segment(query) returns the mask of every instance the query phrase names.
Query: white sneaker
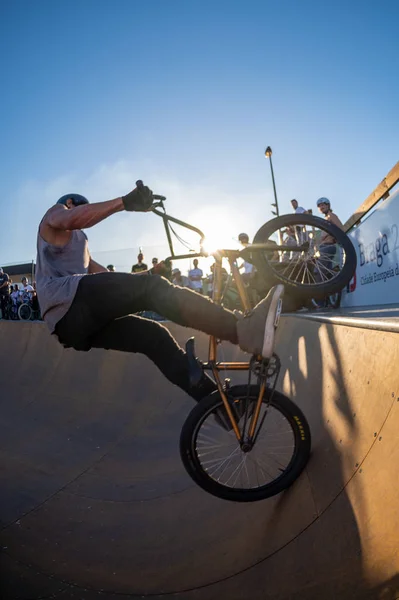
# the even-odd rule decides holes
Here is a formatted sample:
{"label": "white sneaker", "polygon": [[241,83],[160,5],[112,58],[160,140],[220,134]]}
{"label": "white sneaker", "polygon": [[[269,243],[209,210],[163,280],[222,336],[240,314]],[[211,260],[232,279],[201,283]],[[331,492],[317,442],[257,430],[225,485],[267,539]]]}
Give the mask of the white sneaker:
{"label": "white sneaker", "polygon": [[274,350],[275,338],[275,334],[282,308],[282,299],[284,292],[284,286],[280,284],[273,287],[265,298],[260,302],[256,306],[247,316],[237,321],[237,330],[238,342],[241,349],[255,355],[260,355],[266,359],[271,358]]}

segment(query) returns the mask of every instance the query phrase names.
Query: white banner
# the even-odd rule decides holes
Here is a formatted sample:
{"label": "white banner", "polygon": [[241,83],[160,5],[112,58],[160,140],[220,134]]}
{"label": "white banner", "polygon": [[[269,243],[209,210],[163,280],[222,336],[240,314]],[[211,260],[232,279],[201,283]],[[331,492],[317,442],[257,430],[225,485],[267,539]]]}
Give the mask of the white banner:
{"label": "white banner", "polygon": [[373,305],[383,305],[397,303],[399,299],[399,191],[381,203],[367,219],[349,233],[357,254],[357,269],[354,277],[342,294],[341,306],[346,307],[351,307]]}

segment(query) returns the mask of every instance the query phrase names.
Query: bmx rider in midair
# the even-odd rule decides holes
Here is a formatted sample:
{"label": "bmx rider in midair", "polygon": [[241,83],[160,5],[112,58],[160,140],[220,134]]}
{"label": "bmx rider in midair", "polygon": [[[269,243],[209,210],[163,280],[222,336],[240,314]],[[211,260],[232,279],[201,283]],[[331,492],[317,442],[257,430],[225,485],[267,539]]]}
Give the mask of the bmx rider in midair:
{"label": "bmx rider in midair", "polygon": [[90,204],[86,198],[78,194],[68,194],[59,199],[46,213],[40,223],[37,238],[37,261],[36,272],[37,292],[43,318],[51,331],[64,346],[83,351],[100,348],[144,354],[154,362],[168,380],[182,389],[197,401],[218,389],[215,383],[205,372],[195,385],[190,382],[189,360],[185,352],[178,344],[167,328],[157,322],[131,314],[141,311],[153,311],[180,325],[193,328],[240,346],[246,352],[270,358],[273,352],[276,324],[284,289],[282,285],[275,286],[263,300],[247,315],[234,313],[216,304],[210,299],[191,290],[174,285],[157,273],[162,273],[162,262],[150,271],[138,274],[110,272],[91,258],[86,234],[81,230],[89,228],[120,211],[148,211],[152,203],[152,191],[141,183],[127,195],[107,201]]}

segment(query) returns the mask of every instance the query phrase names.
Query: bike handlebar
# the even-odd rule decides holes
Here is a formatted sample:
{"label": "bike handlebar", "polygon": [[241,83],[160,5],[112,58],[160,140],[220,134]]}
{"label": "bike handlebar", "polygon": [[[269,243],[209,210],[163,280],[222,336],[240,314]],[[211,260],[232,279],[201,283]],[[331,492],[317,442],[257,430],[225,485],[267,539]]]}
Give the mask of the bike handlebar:
{"label": "bike handlebar", "polygon": [[[162,195],[154,194],[153,195],[153,199],[158,201],[162,202],[166,200],[166,197]],[[136,186],[138,189],[142,189],[144,186],[144,184],[142,180],[137,180],[136,182]]]}

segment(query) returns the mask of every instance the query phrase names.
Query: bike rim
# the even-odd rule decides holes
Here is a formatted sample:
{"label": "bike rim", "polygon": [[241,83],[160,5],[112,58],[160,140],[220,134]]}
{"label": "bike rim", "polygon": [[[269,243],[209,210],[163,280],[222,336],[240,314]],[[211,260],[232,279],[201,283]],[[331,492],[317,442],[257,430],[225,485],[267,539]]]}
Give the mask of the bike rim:
{"label": "bike rim", "polygon": [[31,310],[29,307],[25,306],[21,306],[19,313],[21,320],[29,320],[31,316]]}
{"label": "bike rim", "polygon": [[323,220],[319,226],[299,223],[294,226],[282,226],[266,233],[268,239],[256,240],[256,243],[270,243],[281,248],[275,251],[267,250],[261,252],[262,259],[267,262],[268,267],[277,275],[280,280],[286,281],[297,285],[304,289],[308,287],[313,289],[339,278],[342,271],[347,263],[347,256],[343,245],[337,240],[333,242],[323,242],[322,238],[325,233],[330,233],[323,228]]}
{"label": "bike rim", "polygon": [[[259,417],[259,424],[265,418],[254,446],[250,452],[244,452],[241,448],[233,431],[228,432],[221,428],[215,420],[215,406],[205,414],[197,427],[194,437],[194,446],[196,458],[201,469],[212,480],[218,484],[238,491],[259,489],[275,483],[289,470],[296,454],[295,434],[287,418],[272,405],[262,404],[261,411]],[[239,421],[240,431],[243,426],[244,414]],[[222,401],[218,407],[223,408]]]}

